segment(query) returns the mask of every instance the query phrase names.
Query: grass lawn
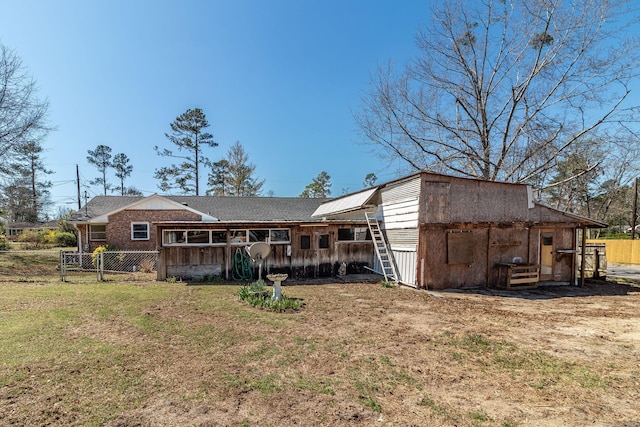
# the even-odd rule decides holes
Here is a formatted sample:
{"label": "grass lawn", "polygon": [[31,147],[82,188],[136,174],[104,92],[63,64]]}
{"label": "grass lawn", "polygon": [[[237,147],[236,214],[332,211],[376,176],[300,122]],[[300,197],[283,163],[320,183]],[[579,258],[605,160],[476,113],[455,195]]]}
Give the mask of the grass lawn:
{"label": "grass lawn", "polygon": [[[50,270],[51,280],[29,279],[27,268],[7,268],[6,258],[0,269],[0,425],[223,426],[451,425],[466,426],[638,425],[640,385],[640,310],[639,289],[621,284],[597,284],[575,295],[552,289],[527,299],[512,293],[434,293],[370,284],[333,284],[282,287],[285,294],[304,301],[300,312],[275,313],[254,308],[237,300],[238,285],[190,285],[175,283],[121,281],[64,283]],[[32,265],[33,272],[45,267]]]}

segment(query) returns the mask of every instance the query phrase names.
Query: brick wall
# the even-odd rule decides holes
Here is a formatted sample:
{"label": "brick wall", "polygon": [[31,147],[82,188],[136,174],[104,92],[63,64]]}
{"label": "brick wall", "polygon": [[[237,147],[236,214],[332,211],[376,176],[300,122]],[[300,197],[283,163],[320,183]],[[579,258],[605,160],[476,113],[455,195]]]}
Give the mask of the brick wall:
{"label": "brick wall", "polygon": [[[201,221],[201,216],[186,210],[152,210],[148,211],[140,210],[125,210],[110,216],[106,229],[107,239],[107,243],[121,250],[156,250],[157,246],[157,240],[156,231],[153,222],[162,221]],[[131,223],[149,222],[149,240],[131,240]]]}

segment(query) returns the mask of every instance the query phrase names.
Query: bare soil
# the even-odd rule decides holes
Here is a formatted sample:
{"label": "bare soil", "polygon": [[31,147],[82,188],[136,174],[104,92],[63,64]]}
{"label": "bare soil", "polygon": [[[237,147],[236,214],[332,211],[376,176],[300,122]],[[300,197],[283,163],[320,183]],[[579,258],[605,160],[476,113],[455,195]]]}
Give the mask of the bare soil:
{"label": "bare soil", "polygon": [[[196,342],[180,333],[157,342],[125,322],[90,319],[65,331],[71,337],[85,337],[127,347],[147,341],[144,353],[130,362],[130,369],[139,371],[142,391],[139,402],[112,416],[109,426],[386,426],[640,426],[640,288],[611,282],[592,282],[581,288],[562,286],[523,291],[474,290],[437,292],[402,288],[387,289],[378,284],[333,284],[284,286],[286,296],[303,299],[304,308],[298,313],[268,313],[245,307],[231,296],[224,302],[227,312],[201,303],[208,286],[183,286],[177,297],[143,308],[150,318],[216,331],[217,342]],[[50,403],[26,392],[9,400],[7,389],[0,396],[0,419],[15,425],[29,425],[29,416],[50,409]],[[84,424],[81,414],[72,419],[62,415],[50,424]],[[76,395],[78,407],[94,405],[96,397]]]}

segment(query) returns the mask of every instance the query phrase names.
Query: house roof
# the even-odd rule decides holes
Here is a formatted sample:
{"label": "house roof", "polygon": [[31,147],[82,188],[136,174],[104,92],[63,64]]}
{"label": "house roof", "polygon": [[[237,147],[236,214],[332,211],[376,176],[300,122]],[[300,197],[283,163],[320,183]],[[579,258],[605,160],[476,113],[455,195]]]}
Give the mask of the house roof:
{"label": "house roof", "polygon": [[50,228],[58,228],[57,221],[54,220],[46,222],[8,222],[4,225],[6,229],[27,229]]}
{"label": "house roof", "polygon": [[69,220],[75,222],[89,222],[93,219],[104,217],[105,221],[110,214],[139,205],[144,206],[143,201],[153,199],[165,199],[173,205],[179,205],[223,222],[297,222],[320,221],[310,216],[326,199],[317,198],[249,197],[195,196],[153,196],[97,196],[92,199]]}

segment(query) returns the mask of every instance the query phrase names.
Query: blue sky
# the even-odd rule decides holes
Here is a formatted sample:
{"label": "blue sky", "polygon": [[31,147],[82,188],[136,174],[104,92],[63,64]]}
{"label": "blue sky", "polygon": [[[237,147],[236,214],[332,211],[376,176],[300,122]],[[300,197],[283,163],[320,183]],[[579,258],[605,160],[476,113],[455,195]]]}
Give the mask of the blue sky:
{"label": "blue sky", "polygon": [[[376,157],[361,138],[351,112],[359,110],[361,96],[369,88],[369,76],[388,61],[403,64],[418,52],[413,39],[420,25],[428,21],[428,0],[126,0],[40,0],[3,0],[0,22],[0,41],[19,55],[39,86],[39,95],[50,102],[50,123],[58,129],[46,138],[44,160],[53,174],[52,200],[56,205],[77,208],[75,165],[79,165],[82,184],[98,176],[96,168],[86,162],[87,152],[101,143],[130,158],[134,174],[125,182],[146,194],[159,193],[153,170],[172,161],[155,155],[154,146],[173,148],[164,135],[172,121],[189,108],[201,107],[212,125],[209,129],[220,146],[206,153],[214,162],[224,157],[229,146],[239,140],[256,166],[255,176],[265,180],[264,192],[273,191],[276,196],[297,197],[319,172],[327,171],[332,178],[332,196],[360,189],[366,173],[375,172],[380,183],[398,177],[397,168]],[[90,187],[89,196],[101,193],[99,187]]]}

